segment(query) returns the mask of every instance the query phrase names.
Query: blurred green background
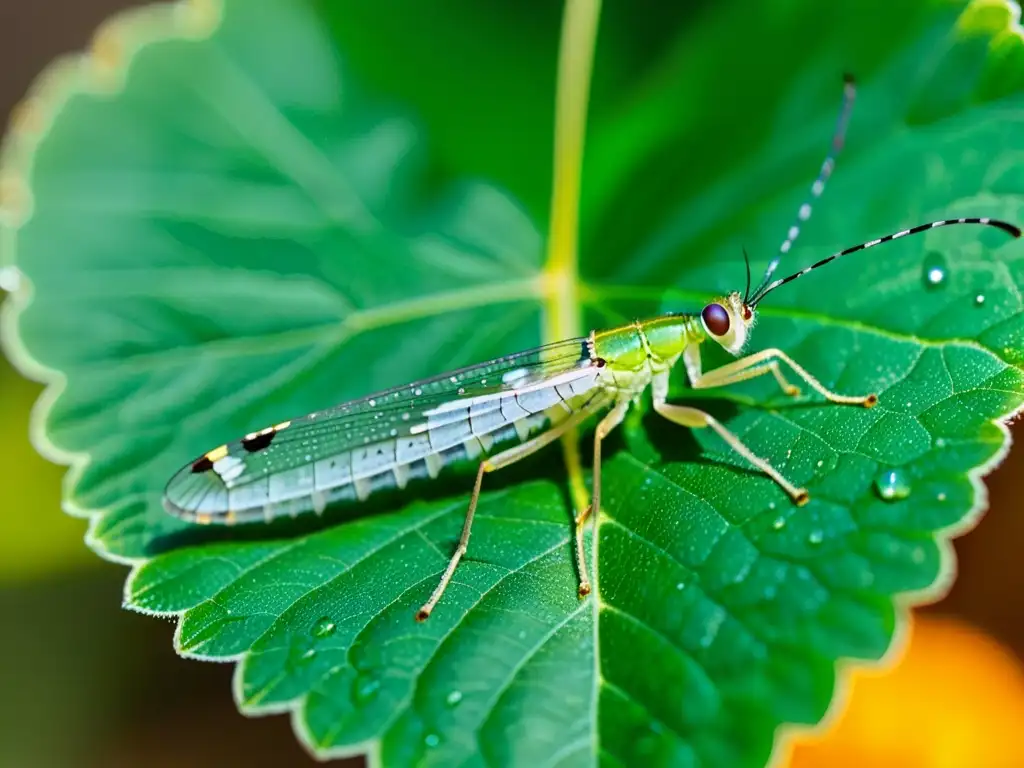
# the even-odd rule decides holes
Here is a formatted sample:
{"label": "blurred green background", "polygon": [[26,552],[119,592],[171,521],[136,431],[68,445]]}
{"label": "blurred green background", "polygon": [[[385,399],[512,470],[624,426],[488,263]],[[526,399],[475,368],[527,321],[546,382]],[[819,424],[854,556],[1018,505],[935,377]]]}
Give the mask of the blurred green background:
{"label": "blurred green background", "polygon": [[[0,687],[6,695],[0,701],[0,766],[313,765],[294,739],[286,716],[251,721],[238,714],[231,699],[231,667],[180,660],[171,649],[172,624],[123,611],[119,600],[127,568],[99,560],[81,542],[87,524],[61,512],[60,487],[63,470],[47,463],[32,448],[27,437],[30,412],[41,388],[21,378],[0,357],[0,474],[5,492],[0,519]],[[1021,565],[1024,531],[1021,497],[1024,451],[1018,449],[988,480],[992,508],[976,531],[956,541],[961,573],[948,598],[924,612],[955,617],[974,625],[1024,659],[1024,569]],[[101,20],[126,3],[115,0],[40,0],[30,3],[0,2],[0,115],[7,116],[39,71],[58,55],[82,48]],[[658,28],[638,26],[638,49],[657,42]],[[550,136],[524,137],[521,146],[535,142],[545,157],[550,153]],[[402,100],[395,83],[373,82],[369,85]],[[554,9],[537,22],[556,33],[558,14]],[[622,8],[608,8],[604,23],[611,23]],[[510,166],[520,161],[514,152],[503,157]],[[528,190],[542,200],[545,190]]]}

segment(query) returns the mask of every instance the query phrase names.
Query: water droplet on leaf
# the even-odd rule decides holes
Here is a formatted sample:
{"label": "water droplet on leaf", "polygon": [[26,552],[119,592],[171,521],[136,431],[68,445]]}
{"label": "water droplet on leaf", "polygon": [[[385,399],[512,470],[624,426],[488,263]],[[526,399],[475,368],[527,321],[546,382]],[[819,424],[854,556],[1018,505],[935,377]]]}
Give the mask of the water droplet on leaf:
{"label": "water droplet on leaf", "polygon": [[446,703],[450,706],[454,707],[462,700],[463,696],[462,692],[458,690],[453,690],[447,695],[446,699]]}
{"label": "water droplet on leaf", "polygon": [[925,258],[923,265],[923,278],[925,286],[932,289],[941,287],[946,281],[948,274],[948,269],[945,258],[937,252],[930,252]]}
{"label": "water droplet on leaf", "polygon": [[977,308],[983,306],[985,302],[985,295],[980,293],[975,296],[974,300],[974,304]]}
{"label": "water droplet on leaf", "polygon": [[786,519],[780,515],[773,521],[772,526],[775,531],[781,530],[785,527],[786,523]]}
{"label": "water droplet on leaf", "polygon": [[817,545],[822,543],[824,539],[824,534],[820,529],[815,529],[809,533],[808,538],[808,542],[813,545]]}
{"label": "water droplet on leaf", "polygon": [[903,471],[895,469],[883,471],[875,480],[875,488],[881,498],[887,501],[893,501],[905,499],[911,494],[910,482]]}
{"label": "water droplet on leaf", "polygon": [[433,748],[437,747],[440,743],[440,737],[434,733],[430,733],[424,738],[424,742],[428,748]]}
{"label": "water droplet on leaf", "polygon": [[324,638],[333,635],[336,629],[336,625],[327,615],[319,619],[313,626],[310,633],[317,638]]}

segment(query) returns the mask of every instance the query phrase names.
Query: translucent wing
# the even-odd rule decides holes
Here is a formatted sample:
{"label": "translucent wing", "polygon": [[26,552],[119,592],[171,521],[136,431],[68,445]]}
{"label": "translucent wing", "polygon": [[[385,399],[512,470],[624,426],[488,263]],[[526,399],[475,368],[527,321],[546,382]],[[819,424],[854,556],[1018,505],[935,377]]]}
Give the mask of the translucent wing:
{"label": "translucent wing", "polygon": [[213,449],[176,473],[164,492],[164,508],[173,515],[201,523],[232,523],[321,510],[336,500],[362,500],[380,487],[403,487],[409,479],[436,475],[442,466],[455,460],[470,459],[490,449],[492,442],[521,437],[552,419],[552,412],[573,413],[593,398],[602,362],[591,357],[586,338],[578,338],[525,351],[385,391],[254,432],[237,441]]}

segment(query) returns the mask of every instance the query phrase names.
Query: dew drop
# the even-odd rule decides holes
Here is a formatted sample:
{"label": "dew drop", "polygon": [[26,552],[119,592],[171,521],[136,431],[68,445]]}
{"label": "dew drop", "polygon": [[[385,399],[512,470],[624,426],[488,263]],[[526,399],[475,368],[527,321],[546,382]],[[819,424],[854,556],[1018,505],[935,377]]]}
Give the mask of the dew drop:
{"label": "dew drop", "polygon": [[313,637],[322,639],[333,635],[336,629],[335,623],[327,616],[323,616],[314,624],[311,630]]}
{"label": "dew drop", "polygon": [[445,701],[447,705],[453,707],[457,705],[462,701],[463,695],[461,691],[457,690],[452,690],[447,696]]}
{"label": "dew drop", "polygon": [[676,589],[680,591],[684,590],[685,588],[685,583],[683,582],[678,582],[676,585]]}
{"label": "dew drop", "polygon": [[416,388],[413,393],[417,396],[421,396],[423,392],[421,388]]}
{"label": "dew drop", "polygon": [[816,464],[817,469],[818,468],[820,468],[823,466],[824,462],[823,460],[818,460]]}
{"label": "dew drop", "polygon": [[465,390],[466,391],[464,387],[459,387],[457,391],[457,394],[461,396],[465,394]]}
{"label": "dew drop", "polygon": [[808,542],[813,545],[817,545],[822,543],[824,539],[824,534],[820,529],[815,529],[809,533],[808,538]]}
{"label": "dew drop", "polygon": [[430,733],[424,738],[424,742],[428,748],[436,748],[440,743],[440,737],[434,733]]}
{"label": "dew drop", "polygon": [[945,258],[939,253],[933,251],[926,255],[923,265],[923,271],[922,271],[925,287],[933,289],[941,287],[946,281],[948,274],[948,269]]}
{"label": "dew drop", "polygon": [[974,300],[974,304],[976,307],[980,307],[984,305],[986,298],[983,294],[980,293],[975,296]]}
{"label": "dew drop", "polygon": [[908,478],[900,469],[882,471],[875,480],[875,488],[881,498],[887,501],[903,500],[911,494],[911,487]]}
{"label": "dew drop", "polygon": [[943,502],[947,500],[947,494],[943,492],[939,492],[937,496],[937,500],[941,502]]}
{"label": "dew drop", "polygon": [[786,520],[783,516],[779,516],[773,521],[772,525],[773,529],[777,531],[783,529],[786,525]]}
{"label": "dew drop", "polygon": [[316,649],[312,648],[306,650],[302,655],[302,660],[309,660],[313,659],[316,655]]}
{"label": "dew drop", "polygon": [[936,447],[941,448],[945,447],[946,445],[946,439],[941,437],[936,439]]}

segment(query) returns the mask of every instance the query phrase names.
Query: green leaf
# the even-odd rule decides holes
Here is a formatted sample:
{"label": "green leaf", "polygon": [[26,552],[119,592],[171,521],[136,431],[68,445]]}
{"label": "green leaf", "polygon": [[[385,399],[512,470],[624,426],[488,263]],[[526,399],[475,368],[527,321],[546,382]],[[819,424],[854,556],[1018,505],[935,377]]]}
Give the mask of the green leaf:
{"label": "green leaf", "polygon": [[[800,509],[717,440],[638,413],[605,451],[604,504],[594,549],[597,594],[577,601],[563,473],[551,453],[487,481],[467,558],[431,620],[417,625],[411,615],[432,589],[461,527],[470,476],[454,473],[419,495],[373,500],[366,508],[268,528],[195,531],[162,513],[158,496],[171,471],[200,452],[264,424],[536,343],[547,294],[539,230],[502,186],[522,192],[535,218],[549,151],[539,147],[528,171],[488,157],[478,144],[463,158],[448,134],[440,139],[445,171],[494,177],[437,190],[421,130],[407,113],[358,88],[319,20],[296,3],[181,4],[122,18],[99,37],[91,56],[51,71],[19,113],[5,144],[0,185],[6,220],[0,257],[16,265],[30,284],[5,302],[5,347],[24,371],[51,384],[36,436],[52,458],[71,464],[65,506],[91,517],[90,544],[101,554],[137,565],[125,590],[129,608],[181,617],[174,642],[183,654],[238,662],[235,696],[243,712],[295,711],[298,736],[320,755],[369,750],[389,766],[433,762],[762,765],[781,724],[818,722],[832,700],[838,659],[878,659],[890,645],[905,606],[937,595],[953,574],[949,537],[975,523],[984,504],[980,477],[1006,450],[1004,419],[1024,401],[1021,246],[968,228],[935,231],[838,262],[766,298],[752,346],[783,348],[831,389],[881,395],[872,411],[785,399],[770,380],[697,395],[677,384],[675,395],[702,403],[813,497]],[[584,183],[582,280],[588,323],[600,326],[667,308],[697,309],[708,296],[742,286],[741,246],[748,243],[758,268],[773,255],[826,149],[845,68],[862,83],[849,140],[829,189],[782,268],[790,272],[836,249],[933,218],[977,214],[1024,221],[1020,163],[1024,54],[1005,5],[874,1],[841,8],[826,27],[813,8],[710,3],[647,51],[614,26],[599,50]],[[910,487],[906,498],[883,499],[877,488],[892,470]],[[922,276],[927,258],[944,258],[948,278],[929,290]],[[343,11],[334,10],[331,28],[342,41]],[[457,122],[433,112],[433,131]]]}

